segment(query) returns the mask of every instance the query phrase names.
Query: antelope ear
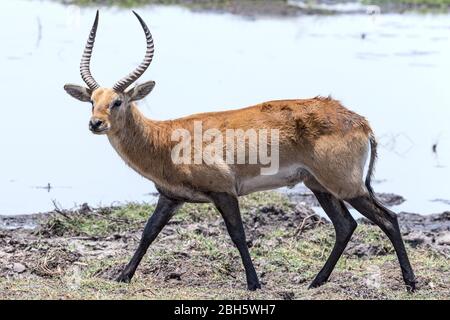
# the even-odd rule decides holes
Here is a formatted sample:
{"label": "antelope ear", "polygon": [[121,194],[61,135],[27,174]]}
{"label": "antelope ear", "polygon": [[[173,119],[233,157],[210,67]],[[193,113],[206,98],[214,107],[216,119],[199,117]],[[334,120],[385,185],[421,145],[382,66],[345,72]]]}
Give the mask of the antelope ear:
{"label": "antelope ear", "polygon": [[155,85],[155,81],[150,81],[137,85],[131,89],[126,93],[130,96],[130,101],[135,101],[140,100],[147,96],[153,89]]}
{"label": "antelope ear", "polygon": [[91,101],[91,97],[92,91],[88,88],[83,87],[77,85],[67,84],[64,86],[64,90],[70,95],[74,98],[83,102],[89,102]]}

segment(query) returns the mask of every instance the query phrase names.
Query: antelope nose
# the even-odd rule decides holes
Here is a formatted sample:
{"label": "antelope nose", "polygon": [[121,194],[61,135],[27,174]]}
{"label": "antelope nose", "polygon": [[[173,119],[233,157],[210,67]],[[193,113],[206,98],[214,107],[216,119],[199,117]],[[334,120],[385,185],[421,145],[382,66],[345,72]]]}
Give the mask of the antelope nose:
{"label": "antelope nose", "polygon": [[94,131],[98,129],[103,123],[103,121],[95,118],[94,118],[90,120],[89,125],[90,130],[93,130]]}

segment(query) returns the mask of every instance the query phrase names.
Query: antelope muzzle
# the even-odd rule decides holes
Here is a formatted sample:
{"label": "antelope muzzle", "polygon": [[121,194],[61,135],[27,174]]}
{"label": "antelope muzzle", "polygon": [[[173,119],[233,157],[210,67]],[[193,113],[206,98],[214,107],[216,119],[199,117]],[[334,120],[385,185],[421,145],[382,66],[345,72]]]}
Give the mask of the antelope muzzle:
{"label": "antelope muzzle", "polygon": [[105,133],[109,130],[109,126],[108,123],[100,119],[96,118],[91,118],[91,120],[89,122],[89,130],[95,134],[101,134]]}

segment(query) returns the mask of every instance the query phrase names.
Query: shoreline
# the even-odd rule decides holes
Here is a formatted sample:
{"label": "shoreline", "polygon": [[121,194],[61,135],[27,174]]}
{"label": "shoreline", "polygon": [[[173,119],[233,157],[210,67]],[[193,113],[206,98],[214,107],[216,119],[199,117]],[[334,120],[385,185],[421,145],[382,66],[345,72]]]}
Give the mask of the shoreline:
{"label": "shoreline", "polygon": [[411,0],[373,0],[351,1],[341,1],[327,0],[318,2],[289,0],[260,0],[256,1],[252,0],[141,0],[128,1],[124,2],[120,0],[53,0],[67,5],[90,6],[113,6],[121,8],[135,8],[154,5],[173,6],[178,6],[186,8],[193,11],[204,12],[226,13],[249,17],[293,17],[301,15],[324,15],[355,14],[404,13],[413,12],[417,13],[440,12],[449,12],[450,8],[450,1],[428,0],[415,1]]}
{"label": "shoreline", "polygon": [[[114,281],[136,248],[144,225],[155,206],[131,204],[120,207],[90,208],[87,204],[70,211],[58,208],[53,212],[31,217],[40,223],[36,229],[0,229],[0,299],[9,299],[247,299],[448,299],[450,272],[450,212],[427,216],[402,213],[398,215],[404,239],[418,278],[418,292],[412,295],[406,293],[392,246],[380,229],[363,219],[358,219],[358,227],[329,282],[317,290],[307,290],[308,285],[323,265],[334,243],[334,230],[329,222],[315,213],[307,201],[293,202],[284,194],[272,191],[253,194],[241,198],[241,209],[251,254],[264,289],[253,292],[245,291],[245,278],[237,251],[230,240],[221,217],[210,204],[185,204],[163,230],[149,250],[131,284],[119,284]],[[379,279],[375,286],[367,279]]]}
{"label": "shoreline", "polygon": [[[63,212],[68,215],[86,211],[87,210],[95,210],[99,211],[108,210],[115,210],[126,207],[129,205],[136,206],[144,205],[144,203],[132,203],[134,202],[116,205],[96,207],[91,207],[88,203],[84,203],[76,207],[68,209],[62,209],[56,206],[53,210],[39,213],[22,214],[12,215],[4,215],[0,214],[0,231],[5,230],[14,230],[18,229],[31,230],[38,228],[40,224],[56,214]],[[290,202],[304,205],[310,208],[321,208],[314,195],[306,189],[292,191],[288,189],[285,190],[281,189],[279,190],[268,191],[269,193],[273,192],[278,193],[288,198]],[[408,212],[398,212],[399,219],[410,225],[415,223],[414,229],[418,232],[420,228],[426,229],[425,225],[420,226],[418,222],[423,221],[426,223],[435,219],[439,220],[440,215],[445,217],[448,212],[447,210],[440,213],[423,214]],[[389,193],[377,193],[377,197],[382,203],[388,207],[393,207],[403,203],[407,200],[400,195]],[[348,204],[347,208],[352,208]],[[150,206],[155,203],[149,203]]]}

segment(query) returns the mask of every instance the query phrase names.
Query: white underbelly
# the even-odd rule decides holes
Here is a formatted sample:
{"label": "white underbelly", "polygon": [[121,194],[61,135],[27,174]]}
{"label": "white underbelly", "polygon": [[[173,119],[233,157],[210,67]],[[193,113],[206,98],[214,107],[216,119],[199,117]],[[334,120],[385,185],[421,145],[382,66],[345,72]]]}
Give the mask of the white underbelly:
{"label": "white underbelly", "polygon": [[238,186],[238,195],[245,195],[254,192],[274,189],[286,186],[294,186],[299,183],[306,179],[310,174],[307,169],[303,166],[299,165],[293,165],[284,168],[280,168],[277,174],[271,175],[261,175],[250,177],[243,178],[239,181]]}

